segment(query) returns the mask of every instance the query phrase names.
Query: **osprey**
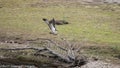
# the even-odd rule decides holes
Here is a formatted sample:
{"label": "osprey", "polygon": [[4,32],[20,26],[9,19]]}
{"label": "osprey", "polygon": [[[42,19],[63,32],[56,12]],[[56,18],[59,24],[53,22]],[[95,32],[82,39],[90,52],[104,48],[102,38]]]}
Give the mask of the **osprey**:
{"label": "osprey", "polygon": [[43,18],[43,20],[49,27],[51,31],[50,33],[53,34],[57,35],[55,34],[57,34],[57,30],[55,26],[55,22],[54,17],[52,20],[48,21],[47,19]]}

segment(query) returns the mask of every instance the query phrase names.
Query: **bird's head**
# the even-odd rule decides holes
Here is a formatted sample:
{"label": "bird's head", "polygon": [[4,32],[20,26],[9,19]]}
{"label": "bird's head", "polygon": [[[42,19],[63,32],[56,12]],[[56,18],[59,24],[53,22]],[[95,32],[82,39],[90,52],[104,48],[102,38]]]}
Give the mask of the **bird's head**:
{"label": "bird's head", "polygon": [[45,18],[41,19],[44,21],[47,21],[47,19]]}

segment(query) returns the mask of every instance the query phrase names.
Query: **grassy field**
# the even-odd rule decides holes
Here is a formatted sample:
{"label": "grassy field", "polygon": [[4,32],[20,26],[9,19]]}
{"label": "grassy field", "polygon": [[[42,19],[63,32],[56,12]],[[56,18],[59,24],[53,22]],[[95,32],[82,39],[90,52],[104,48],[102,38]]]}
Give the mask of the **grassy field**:
{"label": "grassy field", "polygon": [[[58,39],[65,38],[71,40],[76,40],[79,42],[84,42],[88,43],[92,45],[94,43],[100,45],[111,45],[119,51],[120,49],[120,7],[119,5],[97,5],[99,6],[91,5],[82,5],[76,2],[66,2],[62,0],[60,1],[57,0],[52,2],[51,1],[47,2],[45,2],[41,0],[16,0],[0,0],[0,34],[10,36],[10,35],[14,36],[16,35],[20,35],[26,38],[41,38],[39,37],[46,38]],[[54,18],[59,20],[59,19],[67,21],[71,23],[67,25],[57,26],[58,34],[59,35],[53,35],[49,34],[49,29],[46,24],[42,21],[42,18],[46,18],[50,19]],[[116,47],[117,45],[117,49]]]}
{"label": "grassy field", "polygon": [[[22,34],[36,35],[38,36],[36,37],[51,36],[48,32],[50,32],[49,31],[46,24],[42,21],[42,18],[46,18],[51,19],[53,18],[58,19],[62,19],[67,21],[71,23],[68,25],[61,26],[57,26],[57,27],[59,34],[58,36],[65,37],[72,39],[74,39],[91,42],[100,43],[107,43],[120,44],[120,23],[119,17],[120,18],[119,6],[114,6],[118,8],[117,9],[113,8],[116,11],[111,11],[103,10],[99,8],[90,7],[88,8],[78,5],[67,6],[61,5],[54,6],[54,4],[46,7],[40,7],[36,5],[37,6],[31,7],[24,7],[20,8],[15,5],[21,6],[19,5],[24,3],[21,0],[18,1],[14,0],[10,0],[12,1],[5,2],[5,7],[1,8],[0,11],[0,31],[2,32]],[[0,0],[4,3],[5,0]],[[17,7],[10,7],[12,6],[16,6]],[[37,5],[41,5],[41,6],[43,5],[39,4]],[[21,2],[19,4],[19,1]],[[108,9],[108,10],[112,9],[109,7],[111,9]],[[33,3],[34,4],[35,0]],[[11,3],[16,3],[14,4]]]}

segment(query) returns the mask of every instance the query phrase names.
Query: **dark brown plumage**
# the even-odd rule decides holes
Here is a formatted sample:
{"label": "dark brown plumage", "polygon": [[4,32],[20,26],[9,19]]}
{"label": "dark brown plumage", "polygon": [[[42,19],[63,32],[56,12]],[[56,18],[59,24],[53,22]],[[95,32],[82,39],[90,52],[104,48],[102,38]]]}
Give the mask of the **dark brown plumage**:
{"label": "dark brown plumage", "polygon": [[[63,25],[68,24],[70,23],[64,20],[55,20],[55,24],[58,25]],[[43,21],[46,21],[48,19],[44,18],[43,17]],[[52,21],[51,19],[49,22]]]}

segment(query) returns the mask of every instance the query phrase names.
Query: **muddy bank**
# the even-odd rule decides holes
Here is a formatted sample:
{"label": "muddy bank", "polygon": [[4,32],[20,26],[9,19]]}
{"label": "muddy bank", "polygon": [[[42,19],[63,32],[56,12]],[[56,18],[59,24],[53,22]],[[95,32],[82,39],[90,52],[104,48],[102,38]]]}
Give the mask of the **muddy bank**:
{"label": "muddy bank", "polygon": [[[25,59],[26,60],[22,59],[22,60],[15,58],[16,59],[12,58],[0,58],[0,68],[5,68],[3,67],[8,68],[15,68],[13,67],[17,68],[21,67],[20,68],[24,67],[27,68],[45,68],[47,67],[50,68],[48,67],[55,68],[57,67],[53,65],[48,63],[43,63],[39,62],[31,61],[31,59],[27,58],[27,60]],[[44,59],[44,58],[43,57],[43,59]],[[39,58],[39,60],[40,60],[40,59]]]}
{"label": "muddy bank", "polygon": [[[12,68],[20,68],[18,67],[22,68],[20,67],[31,68],[56,68],[56,66],[46,66],[49,64],[36,65],[37,64],[30,62],[32,63],[28,62],[26,64],[24,60],[22,63],[22,61],[15,59],[0,59],[0,61],[3,61],[1,62],[0,63],[0,67],[9,68],[7,67]],[[115,64],[108,63],[100,60],[88,60],[90,61],[86,64],[80,67],[76,67],[79,68],[120,68],[120,66]],[[64,67],[67,68],[77,68],[75,67]],[[58,66],[60,67],[58,68],[64,68],[62,67]]]}
{"label": "muddy bank", "polygon": [[16,59],[4,58],[5,59],[1,58],[0,59],[0,68],[36,68],[38,67],[33,64],[29,62],[30,63],[27,63],[20,61]]}
{"label": "muddy bank", "polygon": [[120,66],[118,65],[113,64],[104,62],[102,61],[92,61],[88,63],[87,64],[82,66],[81,68],[120,68]]}

